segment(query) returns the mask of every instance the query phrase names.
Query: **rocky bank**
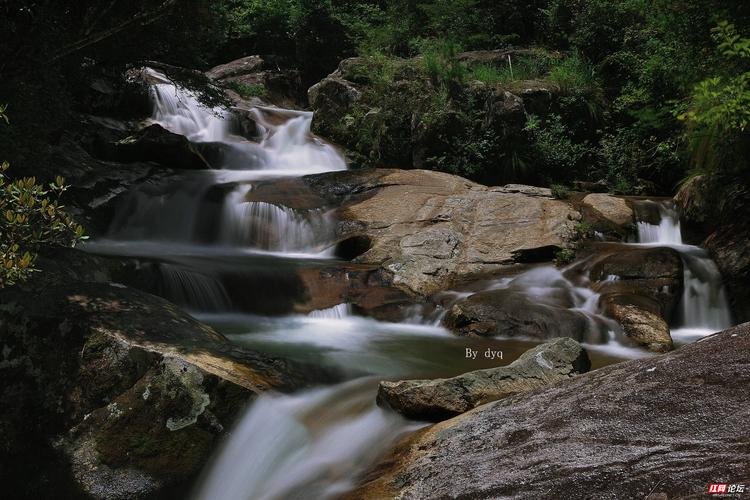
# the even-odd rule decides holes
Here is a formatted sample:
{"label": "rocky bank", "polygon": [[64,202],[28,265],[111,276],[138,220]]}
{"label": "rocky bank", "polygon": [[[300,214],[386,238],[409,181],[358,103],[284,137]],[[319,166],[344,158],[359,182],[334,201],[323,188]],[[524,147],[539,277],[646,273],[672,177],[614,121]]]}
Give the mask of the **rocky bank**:
{"label": "rocky bank", "polygon": [[746,354],[750,346],[750,324],[746,323],[661,356],[612,365],[547,387],[485,405],[410,435],[350,498],[395,498],[414,499],[443,498],[598,498],[605,499],[638,498],[661,499],[702,497],[709,482],[744,483],[750,466],[750,445],[746,437],[750,431],[750,366]]}

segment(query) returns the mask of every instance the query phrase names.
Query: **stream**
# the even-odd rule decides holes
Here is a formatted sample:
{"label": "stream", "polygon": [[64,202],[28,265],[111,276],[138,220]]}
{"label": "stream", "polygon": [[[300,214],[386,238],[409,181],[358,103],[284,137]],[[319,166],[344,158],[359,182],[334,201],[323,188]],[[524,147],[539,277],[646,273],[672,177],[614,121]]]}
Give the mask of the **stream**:
{"label": "stream", "polygon": [[[355,315],[347,303],[299,314],[288,304],[296,270],[341,264],[334,254],[335,219],[325,209],[299,209],[250,199],[256,182],[345,169],[347,164],[335,148],[310,133],[312,113],[260,107],[253,110],[260,135],[252,140],[242,137],[227,110],[202,108],[195,97],[152,70],[152,76],[163,82],[152,86],[153,122],[196,142],[221,143],[230,151],[221,169],[183,173],[165,183],[147,183],[132,192],[117,210],[107,235],[85,244],[87,252],[136,258],[155,263],[158,277],[157,292],[243,347],[336,368],[349,378],[341,384],[284,395],[269,393],[258,397],[247,409],[207,467],[193,495],[197,499],[248,500],[335,498],[353,487],[360,474],[382,457],[399,437],[422,426],[374,404],[378,381],[385,379],[447,377],[473,370],[509,364],[534,344],[531,340],[456,337],[439,324],[447,305],[472,291],[446,292],[439,308],[426,311],[417,306],[406,321],[391,323]],[[638,222],[638,240],[631,245],[668,246],[680,252],[684,266],[684,293],[671,331],[676,343],[689,342],[733,324],[719,271],[703,249],[682,243],[678,214],[668,202],[657,202],[661,217],[659,225]],[[599,313],[599,295],[587,287],[587,276],[551,266],[537,266],[518,275],[478,282],[473,289],[510,288],[521,291],[540,303],[567,307],[587,318],[586,344],[595,368],[625,359],[651,355],[627,343],[617,323]],[[480,351],[501,350],[503,359],[465,359],[467,347]]]}

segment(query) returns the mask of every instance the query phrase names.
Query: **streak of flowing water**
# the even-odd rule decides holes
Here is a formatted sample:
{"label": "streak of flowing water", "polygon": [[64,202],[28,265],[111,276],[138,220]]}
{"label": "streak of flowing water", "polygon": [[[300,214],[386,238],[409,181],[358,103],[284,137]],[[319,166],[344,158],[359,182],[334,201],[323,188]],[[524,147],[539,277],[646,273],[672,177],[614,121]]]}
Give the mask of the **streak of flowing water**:
{"label": "streak of flowing water", "polygon": [[683,243],[678,212],[671,202],[660,202],[658,206],[660,221],[658,225],[645,222],[638,222],[638,237],[641,244],[660,246],[668,246],[678,251],[682,257],[684,270],[683,291],[679,307],[679,316],[671,333],[674,338],[680,340],[692,340],[727,328],[732,325],[732,318],[726,293],[718,268],[705,250],[699,247]]}
{"label": "streak of flowing water", "polygon": [[195,498],[208,500],[219,499],[225,500],[324,499],[334,498],[352,488],[358,475],[384,452],[398,436],[410,428],[417,428],[394,413],[378,408],[374,403],[373,390],[377,381],[368,379],[361,379],[329,388],[319,389],[290,396],[266,395],[260,397],[234,430],[232,439],[227,441]]}

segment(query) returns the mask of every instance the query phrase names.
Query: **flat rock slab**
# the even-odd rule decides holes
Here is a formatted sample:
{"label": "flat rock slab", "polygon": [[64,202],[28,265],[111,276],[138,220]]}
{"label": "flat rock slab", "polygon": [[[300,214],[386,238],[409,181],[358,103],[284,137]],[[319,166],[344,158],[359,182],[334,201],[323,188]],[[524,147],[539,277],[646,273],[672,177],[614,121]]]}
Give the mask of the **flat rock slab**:
{"label": "flat rock slab", "polygon": [[381,382],[377,396],[379,404],[388,406],[406,417],[419,420],[438,421],[453,417],[483,404],[560,381],[588,371],[591,365],[587,353],[579,343],[569,338],[560,338],[536,347],[526,352],[508,366],[469,372],[452,378],[429,380],[411,380],[392,382]]}
{"label": "flat rock slab", "polygon": [[530,393],[516,395],[481,407],[413,434],[349,498],[396,498],[409,499],[462,498],[557,499],[561,498],[640,499],[702,498],[709,483],[748,483],[750,462],[750,322],[663,355],[609,366]]}
{"label": "flat rock slab", "polygon": [[342,230],[342,237],[363,237],[369,239],[369,248],[356,258],[358,262],[377,264],[393,275],[393,283],[408,292],[419,295],[428,295],[445,288],[463,278],[476,274],[496,271],[520,262],[552,261],[555,251],[568,246],[580,214],[565,201],[553,199],[548,190],[518,185],[490,188],[447,173],[418,170],[370,169],[308,176],[304,180],[317,194],[336,207]]}

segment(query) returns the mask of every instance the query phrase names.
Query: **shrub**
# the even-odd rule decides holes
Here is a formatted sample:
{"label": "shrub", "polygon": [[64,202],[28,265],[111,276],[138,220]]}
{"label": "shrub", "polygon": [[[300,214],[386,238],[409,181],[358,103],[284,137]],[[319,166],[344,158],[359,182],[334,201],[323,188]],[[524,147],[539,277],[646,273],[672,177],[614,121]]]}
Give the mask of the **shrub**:
{"label": "shrub", "polygon": [[557,199],[568,199],[570,196],[570,190],[565,186],[558,184],[553,184],[550,186],[551,192],[553,197]]}
{"label": "shrub", "polygon": [[234,81],[229,81],[226,86],[238,93],[241,97],[245,98],[256,97],[262,97],[266,95],[267,91],[264,85],[259,83],[257,84],[248,84],[240,82]]}
{"label": "shrub", "polygon": [[424,40],[420,42],[424,68],[434,84],[448,87],[465,82],[467,73],[465,64],[458,60],[458,54],[460,51],[460,47],[457,43],[450,40]]}
{"label": "shrub", "polygon": [[75,222],[59,202],[60,195],[68,189],[60,176],[46,188],[39,184],[34,177],[11,180],[5,175],[10,165],[6,162],[0,165],[0,268],[0,288],[25,280],[35,270],[34,265],[39,247],[43,245],[52,245],[73,246],[81,240],[86,238],[83,227]]}
{"label": "shrub", "polygon": [[560,180],[576,178],[584,168],[583,162],[592,152],[587,142],[580,143],[574,142],[573,133],[563,122],[560,116],[553,114],[544,121],[533,115],[528,115],[525,131],[529,134],[531,141],[531,154],[535,159],[539,169],[548,178]]}

